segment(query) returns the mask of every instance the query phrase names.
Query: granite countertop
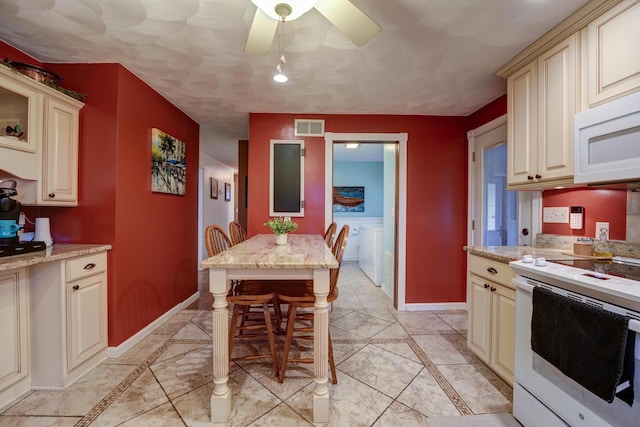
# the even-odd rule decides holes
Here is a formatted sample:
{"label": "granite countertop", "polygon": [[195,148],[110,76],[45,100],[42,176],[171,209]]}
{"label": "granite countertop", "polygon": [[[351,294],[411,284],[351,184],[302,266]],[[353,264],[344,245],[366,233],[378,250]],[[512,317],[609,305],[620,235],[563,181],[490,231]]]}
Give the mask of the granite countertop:
{"label": "granite countertop", "polygon": [[99,244],[69,244],[55,243],[44,251],[35,252],[18,255],[4,257],[0,257],[0,271],[10,270],[16,268],[26,267],[42,263],[56,261],[94,253],[106,251],[112,249],[111,245]]}
{"label": "granite countertop", "polygon": [[543,257],[549,260],[563,260],[586,259],[578,255],[572,255],[569,251],[560,249],[539,248],[528,246],[465,246],[464,250],[471,254],[480,256],[505,263],[521,259],[525,255],[530,255],[535,258]]}

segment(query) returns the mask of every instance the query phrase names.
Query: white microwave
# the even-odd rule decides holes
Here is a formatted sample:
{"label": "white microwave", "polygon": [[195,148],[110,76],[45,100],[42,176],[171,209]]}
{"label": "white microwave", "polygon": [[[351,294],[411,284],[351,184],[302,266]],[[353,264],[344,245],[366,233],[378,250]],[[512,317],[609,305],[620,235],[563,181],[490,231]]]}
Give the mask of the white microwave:
{"label": "white microwave", "polygon": [[574,153],[575,159],[574,182],[586,184],[621,183],[636,182],[640,181],[640,92],[636,92],[629,95],[576,114],[574,124]]}

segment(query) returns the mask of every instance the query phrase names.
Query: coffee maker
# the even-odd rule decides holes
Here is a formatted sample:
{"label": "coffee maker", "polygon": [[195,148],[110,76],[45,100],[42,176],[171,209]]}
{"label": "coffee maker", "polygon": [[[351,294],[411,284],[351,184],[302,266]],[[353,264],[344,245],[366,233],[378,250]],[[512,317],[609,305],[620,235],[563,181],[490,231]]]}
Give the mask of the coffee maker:
{"label": "coffee maker", "polygon": [[20,202],[11,198],[18,195],[16,188],[17,182],[12,179],[0,180],[0,257],[37,251],[46,250],[46,246],[44,242],[37,241],[25,242],[21,242],[18,235],[21,206]]}
{"label": "coffee maker", "polygon": [[[16,185],[17,185],[16,181],[11,179],[7,179],[0,181],[0,220],[4,221],[8,224],[6,221],[13,221],[14,225],[18,225],[21,208],[21,203],[18,201],[10,198],[17,195]],[[8,231],[0,236],[0,245],[19,244],[19,238],[17,234],[17,229],[12,232]],[[13,230],[15,226],[10,229]]]}

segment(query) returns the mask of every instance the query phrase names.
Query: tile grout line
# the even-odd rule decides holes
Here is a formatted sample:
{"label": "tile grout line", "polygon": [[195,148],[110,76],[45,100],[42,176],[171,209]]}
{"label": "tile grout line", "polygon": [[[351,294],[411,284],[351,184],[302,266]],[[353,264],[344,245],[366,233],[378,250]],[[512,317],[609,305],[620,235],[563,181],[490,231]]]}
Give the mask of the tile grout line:
{"label": "tile grout line", "polygon": [[74,427],[85,427],[92,423],[95,419],[127,389],[134,381],[138,379],[143,372],[168,349],[171,344],[170,339],[161,346],[139,365],[123,380],[74,425]]}
{"label": "tile grout line", "polygon": [[475,414],[442,374],[437,367],[413,339],[410,335],[408,338],[382,339],[365,338],[359,339],[334,339],[333,342],[337,344],[375,344],[398,343],[407,343],[436,381],[461,414],[462,415],[473,415]]}
{"label": "tile grout line", "polygon": [[454,405],[462,415],[474,415],[473,411],[470,408],[435,365],[418,344],[414,341],[412,337],[409,337],[406,341],[407,343],[421,360],[424,365]]}

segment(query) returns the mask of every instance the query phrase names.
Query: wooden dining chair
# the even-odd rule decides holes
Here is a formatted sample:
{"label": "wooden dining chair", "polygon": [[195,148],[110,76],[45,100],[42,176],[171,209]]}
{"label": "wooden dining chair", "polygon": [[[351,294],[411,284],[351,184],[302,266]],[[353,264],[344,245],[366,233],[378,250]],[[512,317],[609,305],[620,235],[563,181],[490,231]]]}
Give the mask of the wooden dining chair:
{"label": "wooden dining chair", "polygon": [[214,256],[224,251],[232,246],[232,242],[221,227],[215,224],[213,224],[206,227],[205,232],[205,244],[208,255],[210,257]]}
{"label": "wooden dining chair", "polygon": [[[298,309],[311,308],[315,307],[315,295],[313,291],[313,281],[306,281],[298,285],[290,284],[279,289],[277,295],[278,303],[288,304],[286,334],[286,338],[282,363],[279,375],[279,382],[283,383],[288,362],[307,363],[313,363],[313,358],[288,358],[295,332],[299,332],[303,335],[296,335],[296,338],[313,339],[314,324],[313,326],[314,313],[309,311],[298,312]],[[338,268],[330,270],[330,289],[326,302],[334,302],[338,296],[338,289],[337,285],[339,276],[340,266],[347,243],[349,232],[349,225],[344,225],[334,243],[332,251],[338,263]],[[328,351],[329,363],[332,375],[332,383],[337,385],[337,378],[330,331],[329,330],[328,341]],[[306,324],[296,327],[296,321],[304,320]]]}
{"label": "wooden dining chair", "polygon": [[[243,281],[233,282],[226,300],[233,305],[232,316],[229,333],[229,355],[230,361],[246,361],[269,357],[272,358],[275,376],[279,377],[277,357],[269,304],[277,305],[276,293],[262,288],[247,288],[243,293],[236,290],[243,286]],[[269,342],[269,353],[263,353],[246,355],[241,357],[232,357],[232,350],[234,339],[254,339],[260,330],[264,330]],[[207,227],[205,231],[205,244],[209,257],[214,256],[230,248],[233,244],[231,240],[220,226],[214,224]],[[275,317],[279,327],[281,317],[278,310],[273,310],[276,311]],[[256,306],[260,307],[260,311],[251,310]]]}
{"label": "wooden dining chair", "polygon": [[337,225],[335,221],[330,224],[325,232],[324,237],[326,244],[330,247],[334,246],[333,245],[333,240],[337,227]]}
{"label": "wooden dining chair", "polygon": [[229,222],[229,234],[231,241],[234,246],[246,240],[247,238],[247,234],[241,224],[235,221]]}

